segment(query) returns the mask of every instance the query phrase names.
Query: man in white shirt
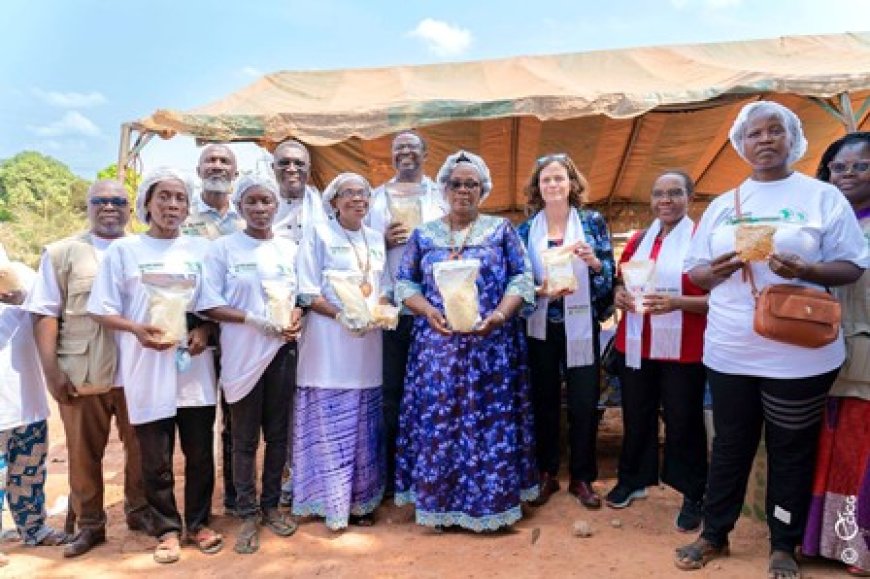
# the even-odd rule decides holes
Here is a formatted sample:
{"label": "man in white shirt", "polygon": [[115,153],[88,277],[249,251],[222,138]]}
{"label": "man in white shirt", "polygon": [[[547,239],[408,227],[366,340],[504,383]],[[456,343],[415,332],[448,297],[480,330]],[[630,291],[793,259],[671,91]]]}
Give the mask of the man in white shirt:
{"label": "man in white shirt", "polygon": [[[391,148],[392,160],[396,173],[389,181],[376,189],[373,194],[367,224],[385,237],[390,278],[394,282],[405,248],[406,242],[411,232],[395,219],[390,210],[390,193],[387,189],[393,184],[417,184],[420,196],[420,211],[423,222],[440,218],[447,213],[447,207],[443,196],[437,184],[423,173],[427,152],[426,143],[420,135],[412,131],[404,131],[395,136]],[[405,373],[410,345],[413,316],[403,307],[397,329],[383,331],[383,407],[384,411],[387,465],[386,476],[386,494],[391,496],[395,480],[396,437],[398,433],[399,407],[402,398]]]}
{"label": "man in white shirt", "polygon": [[190,214],[182,226],[182,234],[203,236],[213,240],[221,236],[233,233],[244,228],[244,221],[230,201],[233,183],[238,174],[236,157],[232,150],[225,144],[210,144],[203,149],[197,167],[197,173],[202,183],[201,195],[192,205]]}
{"label": "man in white shirt", "polygon": [[71,512],[78,518],[79,532],[64,551],[64,557],[75,557],[106,541],[106,520],[102,461],[108,441],[113,415],[125,452],[125,508],[127,524],[131,530],[148,530],[150,519],[144,492],[138,442],[129,420],[124,390],[119,379],[117,348],[113,332],[102,328],[87,313],[86,306],[92,283],[104,251],[115,240],[123,237],[130,217],[130,208],[127,190],[116,180],[102,180],[93,184],[87,194],[89,230],[48,245],[43,253],[39,275],[24,307],[35,315],[34,334],[48,389],[57,402],[64,426],[68,451]]}

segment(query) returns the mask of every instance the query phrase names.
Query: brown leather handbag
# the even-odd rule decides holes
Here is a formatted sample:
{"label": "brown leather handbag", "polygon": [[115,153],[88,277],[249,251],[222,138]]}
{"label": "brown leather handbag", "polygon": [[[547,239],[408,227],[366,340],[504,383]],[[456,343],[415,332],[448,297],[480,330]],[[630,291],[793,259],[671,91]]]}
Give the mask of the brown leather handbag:
{"label": "brown leather handbag", "polygon": [[[834,342],[839,335],[841,322],[841,304],[827,292],[797,285],[785,284],[769,285],[759,292],[755,284],[751,266],[747,263],[744,267],[744,279],[748,278],[756,302],[753,325],[755,332],[769,339],[807,348],[818,348]],[[739,187],[735,193],[735,205],[737,217],[741,218]]]}

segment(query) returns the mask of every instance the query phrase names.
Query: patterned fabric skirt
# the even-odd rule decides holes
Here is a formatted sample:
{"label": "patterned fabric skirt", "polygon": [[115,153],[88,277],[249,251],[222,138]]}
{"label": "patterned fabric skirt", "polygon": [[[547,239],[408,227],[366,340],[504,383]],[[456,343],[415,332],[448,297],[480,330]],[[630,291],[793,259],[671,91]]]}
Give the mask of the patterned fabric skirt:
{"label": "patterned fabric skirt", "polygon": [[323,517],[328,528],[336,530],[348,527],[349,515],[365,515],[374,511],[383,499],[385,466],[381,388],[373,388],[348,390],[299,387],[296,392],[292,479],[293,491],[293,515]]}
{"label": "patterned fabric skirt", "polygon": [[870,570],[870,401],[854,398],[830,397],[827,403],[824,423],[821,434],[810,508],[802,548],[803,554],[834,559],[865,570]]}

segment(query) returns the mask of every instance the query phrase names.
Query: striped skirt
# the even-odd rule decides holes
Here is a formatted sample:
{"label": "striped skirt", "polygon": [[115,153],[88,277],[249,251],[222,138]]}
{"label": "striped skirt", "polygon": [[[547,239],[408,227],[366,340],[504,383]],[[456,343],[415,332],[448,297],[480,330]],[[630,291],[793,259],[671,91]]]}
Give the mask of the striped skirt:
{"label": "striped skirt", "polygon": [[328,528],[335,530],[347,527],[350,515],[365,515],[374,511],[383,499],[385,468],[382,401],[382,388],[355,389],[351,390],[298,387],[296,392],[292,479],[294,516],[322,516]]}

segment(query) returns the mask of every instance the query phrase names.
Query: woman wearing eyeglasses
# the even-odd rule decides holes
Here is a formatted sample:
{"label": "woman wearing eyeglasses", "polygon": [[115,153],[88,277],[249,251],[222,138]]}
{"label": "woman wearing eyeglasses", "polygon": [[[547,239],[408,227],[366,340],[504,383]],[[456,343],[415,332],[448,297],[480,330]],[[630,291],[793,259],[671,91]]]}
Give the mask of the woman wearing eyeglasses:
{"label": "woman wearing eyeglasses", "polygon": [[[482,158],[464,150],[449,156],[436,177],[448,203],[449,211],[445,217],[422,224],[411,234],[397,277],[395,297],[416,315],[401,408],[396,475],[396,504],[415,504],[417,524],[436,528],[457,526],[479,532],[510,526],[522,517],[521,503],[537,496],[537,476],[534,465],[532,412],[527,379],[525,340],[517,314],[523,305],[532,306],[534,293],[531,272],[522,244],[507,219],[480,214],[479,206],[493,188],[489,171]],[[479,264],[474,285],[477,289],[479,322],[468,332],[453,331],[445,315],[445,302],[437,284],[435,271],[448,267],[464,267]],[[474,299],[463,294],[460,302]]]}
{"label": "woman wearing eyeglasses", "polygon": [[655,219],[648,229],[638,232],[630,239],[622,254],[620,266],[654,264],[642,298],[642,312],[637,309],[636,297],[626,287],[626,281],[620,278],[615,289],[615,305],[624,312],[618,326],[615,347],[626,358],[621,368],[623,438],[616,485],[605,498],[610,508],[626,508],[633,500],[646,497],[646,487],[659,484],[658,420],[661,407],[666,431],[661,480],[683,494],[683,503],[675,522],[676,529],[685,532],[696,530],[701,525],[701,510],[707,472],[707,442],[703,414],[703,401],[706,378],[701,358],[707,299],[706,292],[692,283],[682,271],[682,264],[694,231],[694,221],[686,214],[694,189],[693,181],[685,172],[677,170],[664,172],[654,182],[651,194],[651,208]]}
{"label": "woman wearing eyeglasses", "polygon": [[294,516],[321,516],[330,530],[340,530],[351,524],[370,526],[375,522],[373,514],[383,497],[385,464],[383,446],[381,331],[360,321],[342,297],[348,288],[371,309],[387,291],[382,280],[386,257],[383,235],[362,224],[368,211],[371,187],[362,176],[352,173],[341,173],[329,184],[323,195],[324,208],[336,218],[319,223],[306,230],[299,250],[298,269],[301,302],[309,304],[310,310],[300,341],[295,412],[292,480]]}
{"label": "woman wearing eyeglasses", "polygon": [[[752,284],[760,291],[773,284],[790,284],[820,289],[854,283],[870,263],[866,241],[849,204],[835,187],[794,171],[791,166],[805,153],[807,145],[798,116],[792,111],[773,101],[758,101],[743,106],[729,133],[735,151],[747,162],[752,174],[735,189],[717,197],[706,209],[693,238],[684,265],[694,283],[710,291],[707,325],[704,336],[703,360],[711,390],[715,436],[713,442],[704,503],[703,530],[697,540],[676,550],[675,565],[681,569],[697,569],[729,552],[728,537],[741,512],[749,475],[763,427],[767,451],[766,517],[770,535],[769,578],[787,579],[801,576],[794,552],[804,532],[811,491],[813,466],[826,396],[845,358],[842,337],[819,347],[805,347],[769,338],[755,331],[754,319],[756,302]],[[738,235],[747,251],[742,260],[736,252]]]}
{"label": "woman wearing eyeglasses", "polygon": [[[601,499],[591,484],[597,479],[596,439],[598,426],[599,368],[599,323],[612,313],[614,260],[606,223],[600,213],[582,208],[582,198],[588,190],[588,183],[567,154],[554,154],[539,158],[526,186],[528,220],[519,226],[518,231],[529,253],[535,276],[537,308],[528,318],[529,357],[535,417],[537,462],[541,479],[541,494],[534,504],[542,506],[559,487],[561,388],[563,372],[567,383],[569,462],[569,491],[587,509],[600,509]],[[553,248],[568,248],[576,258],[569,261],[576,290],[562,289],[548,279],[542,259],[544,252]]]}
{"label": "woman wearing eyeglasses", "polygon": [[[807,526],[802,543],[802,553],[811,556],[818,555],[845,562],[849,573],[858,576],[870,576],[870,549],[866,540],[870,535],[870,431],[867,427],[870,416],[870,276],[865,272],[855,284],[835,288],[834,293],[842,304],[843,332],[846,344],[846,361],[829,393],[822,429]],[[817,177],[838,187],[850,203],[864,232],[866,240],[870,244],[870,132],[850,133],[831,144],[822,156],[817,172]]]}

